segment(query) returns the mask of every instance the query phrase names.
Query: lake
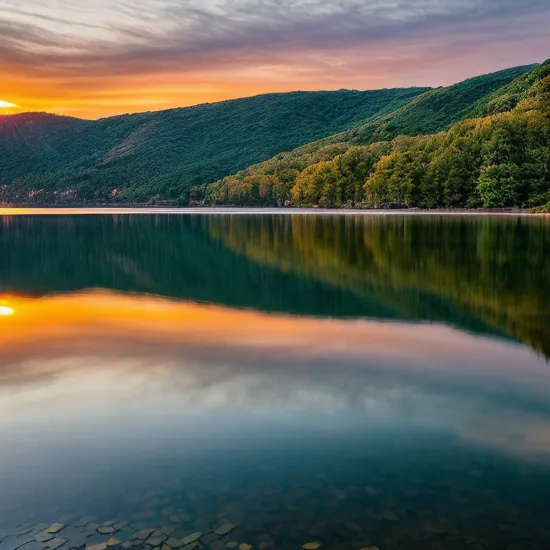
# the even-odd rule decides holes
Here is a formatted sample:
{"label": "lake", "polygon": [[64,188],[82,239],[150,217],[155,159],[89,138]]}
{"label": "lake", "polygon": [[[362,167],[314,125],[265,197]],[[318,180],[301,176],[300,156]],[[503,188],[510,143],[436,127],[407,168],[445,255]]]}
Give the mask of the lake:
{"label": "lake", "polygon": [[521,216],[330,215],[117,213],[77,215],[67,211],[45,215],[0,215],[0,550],[50,550],[89,547],[93,550],[143,548],[164,550],[373,549],[441,550],[452,549],[536,550],[550,548],[550,219]]}

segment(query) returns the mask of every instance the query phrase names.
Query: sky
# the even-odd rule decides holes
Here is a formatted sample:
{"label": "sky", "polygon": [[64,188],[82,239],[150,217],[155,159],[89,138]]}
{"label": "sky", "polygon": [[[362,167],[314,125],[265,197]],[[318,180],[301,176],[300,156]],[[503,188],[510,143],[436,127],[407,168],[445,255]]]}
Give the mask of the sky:
{"label": "sky", "polygon": [[271,92],[328,89],[372,89],[388,87],[448,85],[471,76],[518,65],[543,61],[550,56],[550,4],[547,0],[375,0],[140,0],[0,0],[0,109],[4,112],[44,111],[88,118],[98,118],[115,114],[163,109]]}

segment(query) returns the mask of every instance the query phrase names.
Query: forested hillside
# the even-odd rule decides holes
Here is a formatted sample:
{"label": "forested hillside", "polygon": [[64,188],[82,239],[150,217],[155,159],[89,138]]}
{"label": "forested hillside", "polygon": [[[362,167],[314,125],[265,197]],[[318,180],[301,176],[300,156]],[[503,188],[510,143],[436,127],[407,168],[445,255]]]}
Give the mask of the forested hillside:
{"label": "forested hillside", "polygon": [[518,207],[550,209],[550,62],[479,76],[445,88],[431,89],[419,88],[370,91],[302,92],[266,95],[180,109],[119,116],[93,121],[36,113],[0,117],[0,202],[22,204],[65,204],[138,203],[313,206],[326,207],[412,207],[435,208]]}
{"label": "forested hillside", "polygon": [[[449,88],[428,91],[401,108],[351,130],[305,146],[225,178],[205,189],[206,202],[220,204],[290,204],[298,206],[340,207],[345,206],[378,207],[470,208],[475,207],[541,207],[550,201],[550,61],[541,65],[473,79]],[[504,84],[506,74],[516,77]]]}
{"label": "forested hillside", "polygon": [[187,202],[189,187],[210,182],[268,158],[275,154],[352,127],[398,108],[427,89],[412,88],[371,91],[297,92],[282,94],[271,94],[186,108],[113,117],[94,121],[87,121],[38,113],[30,113],[0,117],[0,201],[17,202],[100,202],[110,200],[145,202],[155,198]]}

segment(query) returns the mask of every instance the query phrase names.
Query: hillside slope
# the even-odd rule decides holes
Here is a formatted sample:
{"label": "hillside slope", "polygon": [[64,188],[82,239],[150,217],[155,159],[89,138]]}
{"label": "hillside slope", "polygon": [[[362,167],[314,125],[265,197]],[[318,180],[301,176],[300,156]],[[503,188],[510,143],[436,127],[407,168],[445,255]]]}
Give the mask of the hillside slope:
{"label": "hillside slope", "polygon": [[468,80],[454,86],[426,92],[402,107],[355,128],[306,145],[220,180],[204,189],[206,202],[221,204],[290,204],[304,206],[340,207],[347,205],[374,207],[386,206],[459,207],[537,206],[550,200],[550,158],[549,125],[545,114],[550,74],[550,61],[539,65],[517,68]]}
{"label": "hillside slope", "polygon": [[[390,140],[400,135],[414,136],[432,134],[449,128],[455,123],[480,113],[484,106],[503,94],[503,90],[518,79],[522,81],[538,66],[530,64],[468,79],[454,85],[430,90],[420,95],[404,106],[381,116],[337,137],[337,141],[344,141],[356,144],[364,144]],[[331,138],[326,142],[332,142]]]}
{"label": "hillside slope", "polygon": [[283,94],[271,94],[186,108],[112,117],[95,121],[87,121],[38,113],[31,113],[0,117],[0,186],[6,186],[0,200],[25,202],[31,200],[46,202],[56,200],[104,200],[112,195],[115,187],[121,199],[146,201],[155,196],[173,199],[181,198],[190,186],[209,182],[266,159],[275,154],[347,129],[398,108],[427,89],[411,88],[370,91],[298,92]]}

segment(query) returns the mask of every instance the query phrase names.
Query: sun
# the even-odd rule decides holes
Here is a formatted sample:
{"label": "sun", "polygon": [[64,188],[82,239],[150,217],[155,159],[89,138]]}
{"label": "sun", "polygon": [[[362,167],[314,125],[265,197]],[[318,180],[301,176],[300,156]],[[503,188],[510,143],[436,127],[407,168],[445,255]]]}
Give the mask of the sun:
{"label": "sun", "polygon": [[0,305],[0,316],[10,316],[14,315],[15,311],[14,309],[8,306],[2,305]]}
{"label": "sun", "polygon": [[8,101],[0,100],[0,109],[8,109],[12,108],[17,107],[17,105]]}

